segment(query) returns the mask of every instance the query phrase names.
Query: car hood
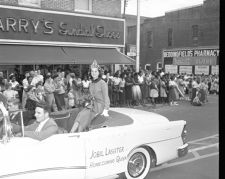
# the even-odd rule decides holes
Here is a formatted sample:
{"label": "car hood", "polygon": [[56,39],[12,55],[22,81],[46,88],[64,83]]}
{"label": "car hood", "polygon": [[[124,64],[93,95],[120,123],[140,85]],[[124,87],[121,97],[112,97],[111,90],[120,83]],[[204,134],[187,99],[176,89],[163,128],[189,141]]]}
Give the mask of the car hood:
{"label": "car hood", "polygon": [[168,122],[170,121],[167,118],[161,115],[151,112],[141,110],[137,109],[123,108],[110,108],[111,111],[113,111],[121,113],[126,115],[130,117],[134,120],[135,123],[150,124],[169,123]]}

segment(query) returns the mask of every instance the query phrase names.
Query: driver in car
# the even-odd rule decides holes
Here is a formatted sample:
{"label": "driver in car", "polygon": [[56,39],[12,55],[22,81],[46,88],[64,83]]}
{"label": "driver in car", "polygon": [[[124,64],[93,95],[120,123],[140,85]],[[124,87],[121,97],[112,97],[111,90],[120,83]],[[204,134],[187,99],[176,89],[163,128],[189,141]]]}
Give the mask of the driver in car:
{"label": "driver in car", "polygon": [[[32,124],[25,127],[24,128],[24,135],[25,137],[29,137],[40,141],[45,139],[55,134],[57,134],[58,130],[58,127],[56,123],[53,119],[49,117],[50,109],[50,107],[46,104],[37,104],[36,108],[35,109],[35,113],[36,121]],[[12,123],[12,129],[13,133],[17,133],[16,136],[22,136],[22,134],[18,131],[21,131],[21,126],[17,125]],[[1,109],[3,106],[4,105],[1,105]],[[2,110],[5,111],[5,109]]]}

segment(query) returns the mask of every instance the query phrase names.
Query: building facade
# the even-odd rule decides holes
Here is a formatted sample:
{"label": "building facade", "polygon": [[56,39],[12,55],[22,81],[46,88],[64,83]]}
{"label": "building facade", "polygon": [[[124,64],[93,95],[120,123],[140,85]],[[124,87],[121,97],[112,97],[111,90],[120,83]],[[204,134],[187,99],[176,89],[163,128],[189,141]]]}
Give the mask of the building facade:
{"label": "building facade", "polygon": [[[219,9],[220,7],[219,0],[205,0],[201,5],[180,9],[168,12],[163,16],[146,19],[141,25],[140,54],[140,63],[143,68],[147,64],[151,64],[151,70],[156,70],[160,63],[164,68],[167,67],[167,71],[173,70],[172,71],[191,72],[195,73],[196,69],[202,68],[201,72],[210,73],[218,70],[219,60],[219,34],[220,18]],[[128,30],[128,43],[135,44],[136,42],[135,37],[136,29],[135,25]],[[194,54],[193,50],[200,51],[205,50],[203,49],[217,51],[211,55],[207,52],[201,53],[201,57],[197,56],[188,56],[186,51],[190,50],[189,55]],[[175,53],[177,54],[176,58],[164,56],[166,52]],[[180,66],[185,66],[180,69]]]}
{"label": "building facade", "polygon": [[125,47],[125,21],[122,17],[121,12],[121,0],[0,0],[0,72],[9,73],[14,70],[15,66],[20,68],[21,72],[25,66],[36,65],[67,65],[90,64],[95,59],[101,64],[128,64],[132,63],[130,58],[120,53],[119,49]]}

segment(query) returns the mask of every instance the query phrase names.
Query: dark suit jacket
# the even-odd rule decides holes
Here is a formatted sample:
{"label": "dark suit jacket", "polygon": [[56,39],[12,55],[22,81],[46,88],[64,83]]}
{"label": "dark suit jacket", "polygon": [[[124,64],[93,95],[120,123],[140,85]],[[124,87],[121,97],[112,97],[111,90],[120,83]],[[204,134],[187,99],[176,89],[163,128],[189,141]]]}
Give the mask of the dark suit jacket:
{"label": "dark suit jacket", "polygon": [[[40,132],[35,132],[35,131],[39,125],[39,123],[35,121],[33,124],[29,125],[24,127],[24,135],[25,137],[29,137],[40,141],[45,139],[53,135],[58,133],[58,127],[55,121],[51,118],[49,118],[49,119],[44,125]],[[13,128],[13,133],[16,133],[21,132],[21,126],[20,126],[16,124],[12,123],[11,124]]]}
{"label": "dark suit jacket", "polygon": [[25,127],[24,130],[24,136],[26,137],[30,137],[34,139],[40,140],[40,141],[45,139],[51,136],[52,135],[57,134],[58,130],[58,127],[56,123],[53,119],[50,118],[44,125],[40,132],[35,132],[35,131],[37,128],[39,124],[40,123],[36,122],[30,125]]}

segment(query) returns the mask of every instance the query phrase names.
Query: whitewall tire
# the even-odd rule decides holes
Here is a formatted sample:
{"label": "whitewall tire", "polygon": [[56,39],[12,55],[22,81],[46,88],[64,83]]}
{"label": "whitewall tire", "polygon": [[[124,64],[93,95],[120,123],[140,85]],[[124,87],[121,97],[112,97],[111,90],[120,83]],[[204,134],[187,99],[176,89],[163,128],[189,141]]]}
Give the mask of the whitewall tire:
{"label": "whitewall tire", "polygon": [[151,167],[151,156],[149,152],[145,148],[141,147],[133,150],[130,154],[127,161],[127,170],[125,173],[126,178],[129,179],[144,179],[147,175]]}

